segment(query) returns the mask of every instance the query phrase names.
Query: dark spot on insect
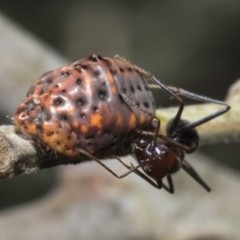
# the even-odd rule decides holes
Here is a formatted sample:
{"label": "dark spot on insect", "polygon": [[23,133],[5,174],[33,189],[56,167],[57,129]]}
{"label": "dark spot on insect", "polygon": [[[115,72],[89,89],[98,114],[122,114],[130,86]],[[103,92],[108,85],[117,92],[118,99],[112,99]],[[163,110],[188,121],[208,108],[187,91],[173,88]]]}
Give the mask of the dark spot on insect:
{"label": "dark spot on insect", "polygon": [[100,71],[96,70],[95,72],[94,70],[94,75],[97,76],[101,75],[100,74]]}
{"label": "dark spot on insect", "polygon": [[101,84],[104,86],[106,86],[106,83],[104,82]]}
{"label": "dark spot on insect", "polygon": [[60,142],[59,141],[55,142],[58,144],[56,145],[60,145]]}
{"label": "dark spot on insect", "polygon": [[105,129],[104,132],[105,136],[106,135],[110,133],[110,130],[109,129]]}
{"label": "dark spot on insect", "polygon": [[36,108],[32,107],[28,110],[30,111],[34,111],[35,109]]}
{"label": "dark spot on insect", "polygon": [[62,72],[61,75],[64,76],[69,76],[71,74],[68,72]]}
{"label": "dark spot on insect", "polygon": [[85,70],[89,69],[90,68],[86,65],[82,64],[80,64],[80,67]]}
{"label": "dark spot on insect", "polygon": [[85,119],[85,115],[83,114],[81,114],[81,118]]}
{"label": "dark spot on insect", "polygon": [[74,69],[78,71],[80,74],[82,72],[82,68],[80,64],[75,64],[74,67]]}
{"label": "dark spot on insect", "polygon": [[62,126],[60,124],[58,127],[58,130],[61,130],[62,128]]}
{"label": "dark spot on insect", "polygon": [[87,144],[89,147],[93,145],[92,143],[87,143]]}
{"label": "dark spot on insect", "polygon": [[53,135],[55,133],[53,132],[48,132],[46,135],[49,137]]}
{"label": "dark spot on insect", "polygon": [[59,105],[63,103],[63,99],[59,97],[55,99],[54,98],[53,103],[55,106]]}
{"label": "dark spot on insect", "polygon": [[29,121],[31,123],[35,122],[34,121],[34,118],[30,118]]}
{"label": "dark spot on insect", "polygon": [[142,91],[142,89],[140,85],[137,85],[138,90],[141,91]]}
{"label": "dark spot on insect", "polygon": [[38,94],[42,95],[45,91],[44,89],[41,89],[40,93]]}
{"label": "dark spot on insect", "polygon": [[39,118],[35,118],[35,122],[36,124],[40,124],[40,122]]}
{"label": "dark spot on insect", "polygon": [[77,100],[76,98],[76,102],[79,106],[83,106],[85,103],[83,99],[82,98],[78,98]]}
{"label": "dark spot on insect", "polygon": [[135,91],[133,86],[131,84],[130,89],[133,94]]}
{"label": "dark spot on insect", "polygon": [[68,136],[67,139],[70,140],[71,138],[71,136]]}
{"label": "dark spot on insect", "polygon": [[59,85],[57,84],[54,86],[57,88],[59,88]]}
{"label": "dark spot on insect", "polygon": [[67,121],[67,119],[68,119],[66,115],[62,115],[61,118],[63,121]]}
{"label": "dark spot on insect", "polygon": [[93,111],[98,112],[98,107],[93,107]]}
{"label": "dark spot on insect", "polygon": [[49,121],[50,119],[51,118],[47,115],[45,115],[44,118],[45,121]]}
{"label": "dark spot on insect", "polygon": [[122,72],[124,72],[124,69],[120,68],[118,69]]}
{"label": "dark spot on insect", "polygon": [[69,146],[66,145],[63,147],[67,150],[71,149],[69,147]]}
{"label": "dark spot on insect", "polygon": [[77,80],[76,78],[76,84],[79,85],[80,85],[82,81],[80,81],[82,80],[78,78]]}
{"label": "dark spot on insect", "polygon": [[40,111],[42,111],[46,110],[45,109],[44,105],[43,107],[42,105],[40,109],[42,110]]}
{"label": "dark spot on insect", "polygon": [[144,102],[144,106],[147,108],[149,108],[149,104],[146,102]]}
{"label": "dark spot on insect", "polygon": [[49,79],[46,80],[47,83],[50,84],[54,81],[53,80],[49,78]]}
{"label": "dark spot on insect", "polygon": [[66,93],[66,90],[64,89],[60,91],[63,93]]}
{"label": "dark spot on insect", "polygon": [[101,60],[103,60],[102,56],[98,55],[98,59]]}
{"label": "dark spot on insect", "polygon": [[132,72],[132,69],[130,68],[128,68],[128,71]]}
{"label": "dark spot on insect", "polygon": [[41,125],[37,125],[37,129],[39,130],[43,130],[42,129]]}
{"label": "dark spot on insect", "polygon": [[90,56],[89,59],[90,60],[94,62],[98,62],[99,58],[98,59],[98,55],[94,54]]}
{"label": "dark spot on insect", "polygon": [[95,137],[92,135],[88,135],[90,136],[86,136],[86,138],[87,140],[92,139]]}
{"label": "dark spot on insect", "polygon": [[117,75],[116,74],[116,71],[115,71],[111,69],[110,71],[113,76]]}
{"label": "dark spot on insect", "polygon": [[149,91],[149,87],[147,86],[145,86],[145,90],[148,91]]}
{"label": "dark spot on insect", "polygon": [[100,100],[105,100],[107,96],[107,92],[103,90],[99,90],[99,96]]}
{"label": "dark spot on insect", "polygon": [[119,94],[119,98],[121,103],[124,103],[124,101],[123,97]]}
{"label": "dark spot on insect", "polygon": [[98,59],[102,61],[103,60],[102,56],[98,55]]}

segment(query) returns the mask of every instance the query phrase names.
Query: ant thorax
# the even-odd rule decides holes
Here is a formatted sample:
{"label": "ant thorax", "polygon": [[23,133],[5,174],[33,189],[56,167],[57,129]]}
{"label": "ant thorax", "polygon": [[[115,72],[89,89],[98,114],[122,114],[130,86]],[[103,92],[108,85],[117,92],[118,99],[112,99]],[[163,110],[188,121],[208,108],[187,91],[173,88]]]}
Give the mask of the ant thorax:
{"label": "ant thorax", "polygon": [[181,144],[188,148],[188,149],[183,150],[187,152],[187,153],[191,153],[193,152],[198,148],[199,144],[199,137],[197,132],[196,129],[192,128],[189,128],[190,124],[188,121],[181,119],[180,119],[178,124],[177,127],[173,133],[171,133],[171,127],[173,122],[173,118],[172,120],[170,120],[167,126],[167,134],[173,141]]}

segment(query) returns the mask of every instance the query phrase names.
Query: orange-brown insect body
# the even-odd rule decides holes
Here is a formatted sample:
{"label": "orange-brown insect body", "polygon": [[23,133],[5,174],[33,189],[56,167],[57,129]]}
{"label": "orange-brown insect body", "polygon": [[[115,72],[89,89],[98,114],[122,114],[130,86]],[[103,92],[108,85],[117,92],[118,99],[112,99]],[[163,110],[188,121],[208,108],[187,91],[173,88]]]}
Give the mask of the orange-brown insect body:
{"label": "orange-brown insect body", "polygon": [[83,59],[53,71],[48,72],[39,77],[30,88],[27,94],[27,98],[19,105],[15,113],[14,120],[16,125],[24,133],[57,152],[70,157],[78,157],[83,159],[87,157],[80,154],[79,149],[82,149],[96,157],[102,158],[113,155],[124,155],[130,150],[132,140],[137,136],[136,129],[146,130],[152,127],[152,121],[151,117],[125,101],[120,94],[122,91],[129,100],[148,112],[153,115],[155,111],[155,104],[153,96],[143,76],[130,63],[122,61],[118,59],[104,58],[98,55],[93,55],[88,58]]}

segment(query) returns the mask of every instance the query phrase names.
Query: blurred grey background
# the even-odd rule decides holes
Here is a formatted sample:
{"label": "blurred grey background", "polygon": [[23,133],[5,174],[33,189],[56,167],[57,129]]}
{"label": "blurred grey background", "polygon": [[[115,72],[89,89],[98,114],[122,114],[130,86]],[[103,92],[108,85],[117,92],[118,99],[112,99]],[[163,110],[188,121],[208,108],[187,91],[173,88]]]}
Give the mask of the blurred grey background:
{"label": "blurred grey background", "polygon": [[[87,56],[93,53],[97,53],[106,56],[112,57],[117,53],[129,59],[145,69],[153,73],[165,83],[181,87],[194,92],[223,100],[230,85],[240,77],[240,33],[239,29],[240,19],[239,11],[240,7],[240,1],[213,0],[201,1],[194,0],[170,1],[153,0],[145,1],[118,0],[114,1],[78,1],[74,0],[50,1],[19,1],[15,0],[9,1],[2,0],[0,4],[0,12],[23,28],[68,58],[70,62]],[[0,182],[0,191],[7,193],[0,198],[0,208],[8,207],[40,196],[48,192],[54,184],[54,169],[43,171],[37,174]],[[240,169],[238,144],[202,147],[201,150],[229,167]],[[164,107],[175,104],[163,92],[155,91],[157,106]],[[0,110],[0,120],[1,124],[10,122],[5,116],[10,113]],[[15,187],[15,191],[8,192],[7,189]],[[30,83],[35,79],[29,79]]]}

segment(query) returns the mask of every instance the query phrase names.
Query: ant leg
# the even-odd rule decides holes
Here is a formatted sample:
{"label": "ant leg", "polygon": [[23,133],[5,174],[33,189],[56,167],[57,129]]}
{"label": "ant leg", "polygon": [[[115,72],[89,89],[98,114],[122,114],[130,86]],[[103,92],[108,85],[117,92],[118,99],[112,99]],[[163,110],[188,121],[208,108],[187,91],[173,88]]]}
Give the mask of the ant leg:
{"label": "ant leg", "polygon": [[[154,187],[158,189],[161,189],[163,185],[162,182],[156,183],[151,179],[143,173],[137,169],[140,165],[141,167],[140,163],[133,172],[143,179],[147,182]],[[131,162],[131,167],[127,165],[126,166],[125,164],[126,168],[131,169],[134,167]]]}
{"label": "ant leg", "polygon": [[126,172],[119,177],[120,178],[122,178],[133,172],[141,166],[141,165],[134,166],[131,162],[131,167],[129,167],[125,162],[124,163],[120,157],[113,155],[112,157],[118,160],[123,165],[128,169],[130,170]]}
{"label": "ant leg", "polygon": [[[134,167],[133,164],[131,168],[129,168],[129,171],[128,171],[123,174],[119,176],[117,174],[104,164],[98,159],[92,155],[82,149],[79,149],[79,150],[82,154],[86,156],[90,159],[95,161],[101,165],[103,167],[109,172],[117,178],[122,178],[126,176],[132,172],[134,172],[137,168],[141,167],[139,166]],[[117,158],[117,161],[118,159],[125,167],[125,165],[122,160],[120,161],[120,158]]]}
{"label": "ant leg", "polygon": [[183,89],[170,86],[164,84],[154,76],[154,75],[147,71],[139,67],[127,59],[118,55],[113,56],[117,59],[121,60],[130,64],[137,70],[144,75],[147,76],[157,84],[149,84],[147,85],[151,88],[160,88],[162,89],[177,100],[180,104],[178,111],[176,115],[173,120],[169,129],[169,133],[170,137],[173,134],[177,127],[184,107],[184,101],[178,96],[186,97],[190,99],[211,103],[215,103],[216,104],[225,106],[224,108],[214,113],[200,119],[192,123],[187,124],[184,126],[179,130],[176,132],[179,132],[187,130],[194,128],[215,118],[225,113],[230,110],[230,106],[227,104],[221,101],[204,96],[187,91]]}
{"label": "ant leg", "polygon": [[167,175],[166,177],[167,177],[168,186],[167,186],[164,184],[163,184],[161,180],[156,182],[158,183],[158,185],[160,181],[161,183],[163,188],[167,191],[172,194],[174,193],[174,187],[171,175]]}
{"label": "ant leg", "polygon": [[195,180],[207,191],[210,192],[211,190],[211,189],[203,180],[194,169],[195,168],[191,167],[191,165],[184,160],[183,162],[182,160],[182,168]]}
{"label": "ant leg", "polygon": [[187,97],[194,100],[206,102],[210,103],[214,103],[220,105],[225,106],[225,107],[214,113],[200,119],[194,122],[187,124],[180,129],[180,131],[183,131],[194,128],[211,120],[225,113],[230,110],[231,107],[227,104],[221,101],[204,96],[200,95],[187,91],[183,89],[174,88],[172,87],[176,91],[182,96]]}
{"label": "ant leg", "polygon": [[[195,121],[196,122],[189,123],[185,125],[178,130],[177,132],[181,132],[187,130],[192,129],[209,121],[225,113],[230,110],[231,107],[227,104],[221,101],[211,98],[194,93],[187,91],[183,89],[170,86],[166,86],[176,94],[180,96],[184,97],[198,101],[200,101],[208,103],[212,103],[224,106],[225,107],[216,112],[200,119]],[[150,87],[155,88],[162,88],[162,86],[158,85],[150,85]]]}
{"label": "ant leg", "polygon": [[[158,143],[157,142],[158,133],[160,129],[160,120],[155,116],[143,109],[139,106],[137,105],[128,98],[123,92],[119,91],[120,96],[126,101],[126,103],[133,107],[137,108],[140,112],[141,111],[151,117],[151,119],[156,119],[157,123],[157,128],[156,126],[155,134],[152,134],[153,137],[154,135],[154,144]],[[141,132],[141,130],[137,131],[140,132]]]}
{"label": "ant leg", "polygon": [[[135,169],[133,172],[143,179],[147,182],[154,187],[158,189],[162,189],[163,188],[167,191],[172,194],[174,193],[174,188],[171,176],[169,175],[167,175],[168,186],[165,185],[162,181],[163,180],[157,180],[157,183],[156,183],[151,179],[143,173],[137,169],[137,168],[142,165],[139,164]],[[131,167],[123,163],[125,167],[129,169],[133,169],[134,166],[133,166],[131,162]]]}

